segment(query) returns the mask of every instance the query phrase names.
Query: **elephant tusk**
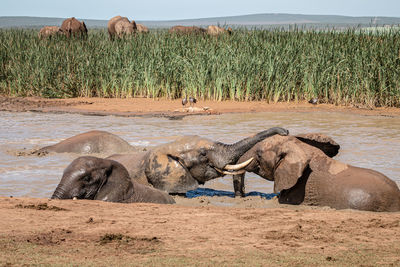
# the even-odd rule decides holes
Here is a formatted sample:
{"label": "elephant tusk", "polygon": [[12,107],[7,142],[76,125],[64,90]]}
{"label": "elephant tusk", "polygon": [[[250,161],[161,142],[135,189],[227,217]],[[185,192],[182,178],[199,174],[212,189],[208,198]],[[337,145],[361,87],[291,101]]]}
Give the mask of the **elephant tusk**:
{"label": "elephant tusk", "polygon": [[73,200],[77,200],[78,198],[77,197],[73,197]]}
{"label": "elephant tusk", "polygon": [[242,174],[246,172],[245,170],[233,171],[229,171],[223,170],[216,168],[215,168],[217,171],[223,174],[230,175],[235,175]]}
{"label": "elephant tusk", "polygon": [[251,161],[255,158],[253,157],[248,160],[242,163],[234,165],[227,165],[223,168],[226,170],[232,171],[236,171],[244,168],[251,163]]}

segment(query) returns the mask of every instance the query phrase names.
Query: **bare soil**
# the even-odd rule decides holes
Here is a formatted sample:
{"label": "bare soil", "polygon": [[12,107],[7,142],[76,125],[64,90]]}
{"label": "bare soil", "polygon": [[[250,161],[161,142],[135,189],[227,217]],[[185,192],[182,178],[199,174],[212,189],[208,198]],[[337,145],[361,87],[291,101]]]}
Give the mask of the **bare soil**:
{"label": "bare soil", "polygon": [[152,116],[165,117],[173,119],[178,119],[184,116],[193,115],[203,115],[227,113],[262,112],[282,112],[286,111],[303,112],[323,111],[332,112],[344,112],[365,115],[400,116],[400,108],[376,108],[372,109],[368,108],[347,106],[337,106],[330,104],[320,104],[314,105],[307,102],[273,103],[269,103],[265,101],[251,101],[247,102],[227,101],[205,101],[199,100],[191,109],[188,104],[183,108],[180,100],[155,99],[141,98],[129,98],[125,99],[107,98],[80,98],[62,99],[24,98],[0,97],[0,111],[8,111],[17,112],[26,111],[41,112],[64,113],[74,113],[103,116],[107,115],[124,116]]}
{"label": "bare soil", "polygon": [[204,204],[204,199],[193,200],[189,207],[185,203],[169,205],[143,204],[124,204],[85,200],[56,200],[21,198],[0,198],[0,210],[2,217],[0,221],[0,266],[40,265],[105,266],[278,266],[400,266],[400,213],[378,213],[299,206],[281,207],[262,208],[238,207],[220,207]]}
{"label": "bare soil", "polygon": [[[0,197],[0,266],[58,265],[63,266],[255,266],[400,266],[400,213],[378,213],[347,210],[336,210],[325,207],[279,205],[276,199],[267,200],[256,197],[233,199],[225,197],[201,197],[193,199],[175,197],[177,204],[171,205],[111,203],[85,200],[56,200],[25,198]],[[26,111],[64,113],[77,113],[91,115],[143,116],[160,116],[175,119],[194,114],[218,114],[230,112],[270,112],[293,111],[298,112],[327,111],[355,113],[365,115],[400,116],[400,109],[392,108],[367,109],[352,107],[341,107],[324,104],[294,103],[238,102],[231,101],[217,102],[200,100],[193,109],[182,107],[180,100],[157,100],[141,98],[123,99],[84,98],[66,99],[16,98],[0,97],[0,110],[16,112]]]}

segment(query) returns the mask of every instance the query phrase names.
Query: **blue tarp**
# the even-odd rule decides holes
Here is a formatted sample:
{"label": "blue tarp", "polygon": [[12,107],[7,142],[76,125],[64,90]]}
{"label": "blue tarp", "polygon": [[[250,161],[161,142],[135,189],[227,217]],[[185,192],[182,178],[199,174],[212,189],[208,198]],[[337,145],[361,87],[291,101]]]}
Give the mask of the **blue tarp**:
{"label": "blue tarp", "polygon": [[[235,196],[234,192],[220,190],[216,190],[207,188],[198,188],[195,190],[191,190],[187,192],[186,193],[186,197],[189,198],[193,198],[203,196],[212,196],[210,197],[217,196],[226,196],[234,198]],[[253,191],[252,192],[246,193],[245,196],[259,196],[263,198],[270,199],[271,199],[276,196],[278,196],[278,194],[273,193],[269,193],[269,194]]]}

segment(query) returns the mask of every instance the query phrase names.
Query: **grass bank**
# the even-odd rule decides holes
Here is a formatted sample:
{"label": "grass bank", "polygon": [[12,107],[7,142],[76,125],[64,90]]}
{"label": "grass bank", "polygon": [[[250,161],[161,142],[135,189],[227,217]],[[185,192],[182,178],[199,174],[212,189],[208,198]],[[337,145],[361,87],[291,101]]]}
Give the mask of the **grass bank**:
{"label": "grass bank", "polygon": [[174,99],[186,94],[195,95],[200,99],[221,100],[265,100],[270,102],[303,100],[318,96],[321,102],[343,105],[353,105],[400,107],[400,31],[396,29],[376,33],[348,30],[344,32],[331,31],[304,31],[295,29],[290,31],[276,30],[259,30],[255,31],[239,30],[230,36],[221,36],[217,38],[209,36],[181,36],[171,35],[164,31],[159,31],[123,40],[109,41],[105,30],[91,30],[87,40],[67,40],[61,37],[50,40],[39,40],[35,30],[0,30],[0,94],[15,96],[69,97],[83,96],[88,97],[129,97],[138,96]]}

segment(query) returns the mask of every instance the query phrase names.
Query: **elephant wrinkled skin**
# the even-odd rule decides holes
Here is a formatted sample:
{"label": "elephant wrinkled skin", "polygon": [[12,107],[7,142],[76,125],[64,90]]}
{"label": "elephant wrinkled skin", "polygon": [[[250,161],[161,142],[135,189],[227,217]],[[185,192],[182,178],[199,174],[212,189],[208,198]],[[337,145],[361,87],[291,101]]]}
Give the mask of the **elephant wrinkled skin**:
{"label": "elephant wrinkled skin", "polygon": [[76,158],[65,170],[61,180],[51,198],[54,199],[86,199],[125,203],[140,202],[167,204],[172,204],[176,202],[167,193],[148,186],[146,186],[131,180],[127,171],[120,163],[112,160],[98,158],[89,156]]}
{"label": "elephant wrinkled skin", "polygon": [[257,143],[270,136],[277,134],[287,135],[289,133],[285,129],[276,127],[259,133],[251,137],[246,138],[234,144],[230,145],[212,141],[208,139],[197,136],[185,136],[173,142],[155,147],[146,152],[124,155],[114,155],[108,158],[119,162],[124,165],[132,179],[140,183],[153,186],[156,188],[175,194],[185,193],[189,190],[196,189],[199,185],[211,180],[239,170],[232,171],[233,167],[229,164],[234,164],[240,156]]}
{"label": "elephant wrinkled skin", "polygon": [[[353,209],[373,211],[400,211],[400,191],[396,183],[381,173],[370,169],[356,167],[335,160],[329,157],[336,155],[338,148],[334,148],[335,143],[325,136],[312,135],[294,136],[275,136],[261,141],[239,159],[238,164],[252,157],[255,159],[246,167],[247,171],[253,172],[268,180],[274,181],[274,192],[280,192],[279,203],[286,204],[300,204],[326,206],[338,209]],[[238,176],[234,178],[234,182],[239,183],[243,182],[242,177]]]}
{"label": "elephant wrinkled skin", "polygon": [[119,137],[115,135],[105,131],[99,131],[95,130],[76,135],[64,140],[56,144],[44,147],[36,151],[37,154],[44,153],[52,152],[61,153],[76,153],[81,154],[104,153],[120,153],[138,151],[127,142]]}

